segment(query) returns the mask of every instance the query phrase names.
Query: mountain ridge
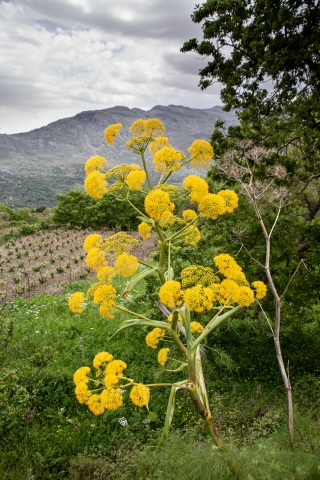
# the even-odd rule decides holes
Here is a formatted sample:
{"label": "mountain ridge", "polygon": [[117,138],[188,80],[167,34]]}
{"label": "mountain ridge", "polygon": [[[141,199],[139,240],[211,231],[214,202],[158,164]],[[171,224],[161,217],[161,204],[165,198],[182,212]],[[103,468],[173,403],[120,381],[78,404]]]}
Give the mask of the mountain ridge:
{"label": "mountain ridge", "polygon": [[[26,132],[8,135],[0,134],[0,177],[4,180],[0,184],[0,203],[9,196],[14,198],[19,196],[19,189],[16,187],[14,192],[10,191],[12,177],[26,178],[37,178],[41,179],[58,176],[68,177],[67,185],[81,186],[83,179],[83,166],[87,159],[94,155],[100,155],[108,158],[109,168],[122,163],[138,163],[135,155],[119,142],[114,146],[108,145],[104,139],[104,131],[107,126],[114,123],[123,123],[121,134],[126,141],[130,138],[129,126],[138,118],[151,118],[156,117],[163,121],[166,127],[165,135],[169,137],[170,143],[176,148],[186,153],[188,148],[195,138],[209,140],[214,128],[214,123],[219,119],[225,121],[226,126],[235,125],[239,122],[234,112],[224,112],[221,106],[216,106],[205,109],[195,109],[179,105],[172,105],[166,106],[156,105],[149,110],[145,110],[123,106],[115,106],[100,110],[83,111],[73,116],[57,120],[45,126]],[[63,192],[67,187],[60,189],[57,177],[52,179],[57,185],[55,193]],[[189,172],[194,171],[190,167]],[[179,171],[177,177],[179,182]]]}

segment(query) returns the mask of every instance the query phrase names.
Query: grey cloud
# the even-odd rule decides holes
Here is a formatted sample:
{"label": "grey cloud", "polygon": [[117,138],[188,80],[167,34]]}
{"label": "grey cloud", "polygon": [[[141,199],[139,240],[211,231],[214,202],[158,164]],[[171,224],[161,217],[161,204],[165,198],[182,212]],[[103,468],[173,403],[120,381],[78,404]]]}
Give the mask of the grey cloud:
{"label": "grey cloud", "polygon": [[[150,38],[159,39],[159,38],[180,40],[183,42],[194,36],[198,36],[201,31],[199,25],[195,25],[191,20],[190,16],[194,8],[194,0],[172,0],[169,4],[168,0],[155,0],[146,4],[140,3],[134,3],[134,12],[136,16],[133,20],[126,20],[112,13],[112,1],[107,2],[93,1],[90,2],[90,8],[95,9],[88,13],[82,10],[79,6],[71,5],[62,0],[55,0],[55,2],[43,2],[43,0],[19,0],[19,4],[25,5],[27,8],[31,9],[39,16],[39,20],[45,25],[46,18],[51,20],[51,26],[49,23],[47,27],[52,29],[52,18],[59,24],[64,24],[68,21],[73,27],[82,26],[98,28],[105,32],[141,38]],[[124,6],[128,7],[128,2],[121,2]]]}

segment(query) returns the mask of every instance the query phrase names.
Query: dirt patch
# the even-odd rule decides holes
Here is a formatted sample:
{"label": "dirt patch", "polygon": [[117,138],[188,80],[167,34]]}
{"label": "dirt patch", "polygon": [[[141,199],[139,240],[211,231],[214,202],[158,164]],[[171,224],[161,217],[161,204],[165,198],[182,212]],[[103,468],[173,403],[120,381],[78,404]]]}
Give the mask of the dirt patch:
{"label": "dirt patch", "polygon": [[[103,238],[107,238],[115,233],[114,231],[86,231],[57,229],[55,230],[38,232],[9,243],[0,247],[0,301],[6,301],[18,295],[28,298],[37,293],[50,293],[58,295],[63,293],[62,285],[80,279],[94,277],[96,273],[85,265],[86,254],[83,248],[83,243],[88,234],[97,233],[101,234]],[[147,240],[141,241],[138,232],[126,232],[134,238],[140,241],[140,245],[132,253],[140,260],[145,259],[155,246],[156,241],[154,236]]]}

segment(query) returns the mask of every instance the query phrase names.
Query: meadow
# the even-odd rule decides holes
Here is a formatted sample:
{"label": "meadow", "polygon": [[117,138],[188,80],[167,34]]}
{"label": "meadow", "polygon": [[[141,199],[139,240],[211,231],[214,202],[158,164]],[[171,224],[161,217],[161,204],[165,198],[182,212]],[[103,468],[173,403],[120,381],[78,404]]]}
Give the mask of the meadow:
{"label": "meadow", "polygon": [[[29,299],[17,297],[7,304],[1,315],[0,342],[1,346],[0,367],[1,438],[0,475],[4,480],[41,479],[168,479],[179,478],[200,479],[233,479],[226,465],[229,455],[235,458],[247,479],[318,479],[320,474],[319,381],[315,375],[303,375],[294,384],[295,412],[297,447],[295,451],[290,448],[287,433],[283,388],[279,377],[272,382],[254,379],[257,372],[253,371],[249,378],[245,365],[230,365],[208,354],[204,361],[210,403],[221,434],[230,448],[225,455],[212,445],[194,407],[183,391],[178,394],[172,432],[161,449],[155,448],[164,421],[168,388],[153,390],[149,410],[137,408],[127,400],[117,412],[107,411],[101,416],[94,416],[84,405],[79,405],[74,396],[73,373],[81,365],[90,365],[97,351],[108,350],[117,358],[122,358],[128,364],[131,375],[147,382],[161,376],[161,368],[156,364],[154,352],[146,346],[144,338],[148,330],[147,326],[136,331],[125,330],[108,344],[108,338],[114,333],[127,314],[118,314],[115,320],[108,321],[99,315],[95,305],[88,304],[82,316],[74,315],[67,307],[68,298],[72,292],[88,288],[93,280],[80,280],[64,285],[65,293],[58,295],[36,295]],[[156,308],[155,301],[148,293],[149,286],[144,283],[132,294],[121,300],[123,306],[129,309],[139,306],[142,312]]]}

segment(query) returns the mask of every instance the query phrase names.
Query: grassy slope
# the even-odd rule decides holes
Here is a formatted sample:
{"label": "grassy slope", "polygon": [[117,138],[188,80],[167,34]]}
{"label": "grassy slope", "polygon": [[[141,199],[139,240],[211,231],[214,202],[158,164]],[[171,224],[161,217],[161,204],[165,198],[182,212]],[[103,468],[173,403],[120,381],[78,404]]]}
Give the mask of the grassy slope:
{"label": "grassy slope", "polygon": [[[3,420],[0,461],[0,477],[7,480],[68,478],[69,460],[74,459],[70,478],[146,478],[164,479],[179,478],[230,478],[224,459],[207,442],[205,434],[193,409],[182,394],[178,397],[174,424],[177,430],[160,453],[152,447],[163,423],[168,391],[164,389],[153,389],[150,404],[154,422],[146,423],[148,412],[134,406],[128,399],[128,393],[123,407],[115,412],[106,412],[102,417],[95,417],[74,399],[72,378],[73,372],[82,365],[90,365],[95,354],[105,349],[128,364],[128,376],[143,382],[153,381],[157,371],[156,352],[146,347],[144,340],[147,329],[126,330],[108,344],[107,340],[124,318],[122,314],[112,321],[100,318],[95,305],[88,305],[84,314],[78,317],[68,310],[66,296],[49,296],[41,295],[28,300],[18,298],[3,312],[3,316],[14,320],[13,336],[1,356],[2,367],[10,362],[10,368],[16,368],[19,376],[19,384],[26,387],[31,395],[29,400],[21,402],[14,412]],[[249,479],[316,479],[320,473],[319,445],[320,441],[318,415],[297,415],[298,450],[295,454],[288,448],[282,397],[272,397],[271,392],[263,387],[252,403],[252,386],[234,395],[231,390],[216,394],[215,374],[210,380],[210,365],[206,365],[211,403],[223,436],[234,448],[239,463]],[[57,353],[48,366],[39,372],[40,358],[44,347],[49,347]],[[145,297],[144,287],[142,284],[134,296],[126,300],[129,306],[143,306]],[[89,282],[79,282],[68,287],[70,291],[85,289]],[[259,411],[265,405],[269,405],[268,415],[261,415]],[[121,417],[127,418],[128,426],[124,427],[118,422]]]}

